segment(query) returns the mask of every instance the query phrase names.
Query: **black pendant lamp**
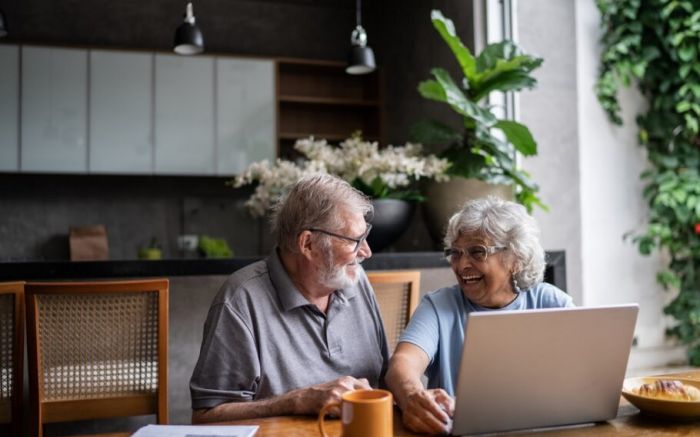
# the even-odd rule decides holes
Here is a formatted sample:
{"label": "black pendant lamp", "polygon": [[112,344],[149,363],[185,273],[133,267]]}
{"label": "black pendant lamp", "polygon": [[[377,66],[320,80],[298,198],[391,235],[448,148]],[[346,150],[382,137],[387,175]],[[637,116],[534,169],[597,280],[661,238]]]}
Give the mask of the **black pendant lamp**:
{"label": "black pendant lamp", "polygon": [[0,38],[4,37],[8,34],[6,20],[4,15],[2,11],[0,9]]}
{"label": "black pendant lamp", "polygon": [[174,52],[181,55],[193,55],[201,53],[204,49],[204,45],[202,33],[198,26],[195,23],[195,17],[194,17],[192,4],[191,2],[187,4],[183,23],[176,29],[174,43]]}
{"label": "black pendant lamp", "polygon": [[356,0],[356,21],[357,25],[351,35],[351,46],[348,59],[348,65],[345,70],[349,74],[357,75],[371,73],[376,69],[374,54],[371,48],[367,46],[367,33],[361,25],[361,0]]}

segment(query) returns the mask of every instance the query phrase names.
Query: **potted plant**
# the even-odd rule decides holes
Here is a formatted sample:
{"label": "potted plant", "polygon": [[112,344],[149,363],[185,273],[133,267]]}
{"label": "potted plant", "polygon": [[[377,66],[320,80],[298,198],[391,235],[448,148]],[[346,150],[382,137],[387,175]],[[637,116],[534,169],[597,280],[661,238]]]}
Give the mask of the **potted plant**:
{"label": "potted plant", "polygon": [[390,146],[380,149],[378,143],[363,140],[360,134],[356,133],[336,147],[323,140],[311,138],[298,140],[294,147],[305,159],[294,162],[278,159],[273,166],[266,160],[252,164],[231,182],[234,187],[240,187],[254,182],[258,184],[246,205],[253,217],[263,217],[271,205],[277,201],[287,187],[306,175],[316,173],[329,173],[346,180],[373,200],[375,213],[372,219],[373,230],[368,239],[371,249],[378,251],[392,243],[409,226],[415,203],[424,199],[416,187],[417,180],[428,178],[443,179],[449,163],[433,155],[424,156],[420,145],[410,143],[403,146]]}
{"label": "potted plant", "polygon": [[149,244],[145,247],[140,248],[138,252],[138,259],[143,260],[158,260],[162,259],[162,249],[156,238],[157,237],[152,237]]}
{"label": "potted plant", "polygon": [[516,121],[498,118],[486,101],[491,92],[510,92],[534,87],[537,81],[530,73],[542,64],[543,59],[523,53],[511,40],[488,45],[476,58],[464,45],[456,33],[453,22],[437,10],[432,10],[431,17],[433,25],[455,56],[463,75],[460,87],[444,68],[435,68],[431,70],[433,78],[419,83],[418,90],[424,98],[447,104],[461,119],[461,130],[456,130],[444,123],[433,120],[421,121],[412,128],[411,135],[412,140],[431,146],[443,146],[439,156],[450,161],[450,166],[447,172],[451,180],[449,184],[431,184],[427,186],[426,218],[434,239],[441,241],[442,229],[450,216],[467,198],[486,194],[484,190],[506,197],[513,197],[532,211],[534,204],[547,209],[537,194],[538,188],[527,173],[517,166],[516,151],[524,156],[534,156],[537,152],[537,145],[528,128]]}
{"label": "potted plant", "polygon": [[226,240],[222,238],[213,238],[203,234],[198,240],[197,249],[201,256],[205,258],[212,258],[216,259],[221,258],[233,258],[233,252],[230,248]]}

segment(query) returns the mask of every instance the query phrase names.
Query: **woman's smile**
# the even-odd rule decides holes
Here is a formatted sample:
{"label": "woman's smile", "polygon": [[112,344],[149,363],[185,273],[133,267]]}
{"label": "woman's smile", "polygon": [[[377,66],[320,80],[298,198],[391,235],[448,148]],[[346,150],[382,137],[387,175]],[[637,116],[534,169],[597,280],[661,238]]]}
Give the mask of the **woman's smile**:
{"label": "woman's smile", "polygon": [[[511,277],[511,269],[512,263],[504,251],[499,251],[481,260],[474,259],[468,250],[461,250],[462,255],[452,259],[452,268],[465,297],[474,303],[486,307],[502,307],[512,300],[514,292]],[[492,247],[493,242],[478,234],[460,235],[454,243],[452,247],[462,249],[475,246]]]}

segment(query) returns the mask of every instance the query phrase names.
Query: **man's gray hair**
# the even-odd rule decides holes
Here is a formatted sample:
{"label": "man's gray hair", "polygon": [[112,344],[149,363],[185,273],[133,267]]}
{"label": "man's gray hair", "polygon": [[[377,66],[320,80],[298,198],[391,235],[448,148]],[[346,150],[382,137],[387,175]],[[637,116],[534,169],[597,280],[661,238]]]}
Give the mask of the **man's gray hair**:
{"label": "man's gray hair", "polygon": [[444,241],[446,248],[450,248],[459,237],[464,234],[476,234],[490,240],[493,245],[508,247],[515,259],[516,272],[513,276],[519,289],[527,289],[542,281],[544,276],[545,265],[545,253],[539,240],[540,230],[534,218],[528,214],[524,206],[516,203],[491,196],[483,198],[470,200],[465,203],[462,209],[451,217],[449,221]]}
{"label": "man's gray hair", "polygon": [[373,207],[369,198],[342,179],[326,174],[315,174],[301,178],[291,187],[273,208],[271,220],[274,234],[278,245],[283,251],[298,253],[297,240],[298,235],[305,230],[312,228],[317,228],[334,231],[344,225],[340,216],[342,211],[353,213],[359,213],[366,217],[372,215]]}

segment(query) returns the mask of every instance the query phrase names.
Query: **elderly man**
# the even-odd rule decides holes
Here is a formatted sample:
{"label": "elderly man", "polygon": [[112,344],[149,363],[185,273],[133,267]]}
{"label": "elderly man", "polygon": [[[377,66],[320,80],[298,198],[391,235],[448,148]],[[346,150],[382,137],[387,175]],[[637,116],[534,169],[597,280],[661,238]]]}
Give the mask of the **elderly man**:
{"label": "elderly man", "polygon": [[274,211],[273,224],[277,246],[269,257],[236,272],[225,282],[211,306],[204,329],[204,336],[199,358],[190,383],[194,423],[291,414],[315,414],[328,402],[339,400],[341,394],[349,390],[376,387],[383,376],[388,360],[388,347],[375,296],[360,263],[372,255],[366,239],[372,226],[364,221],[373,208],[367,198],[344,181],[329,175],[316,175],[301,179],[278,204]]}

